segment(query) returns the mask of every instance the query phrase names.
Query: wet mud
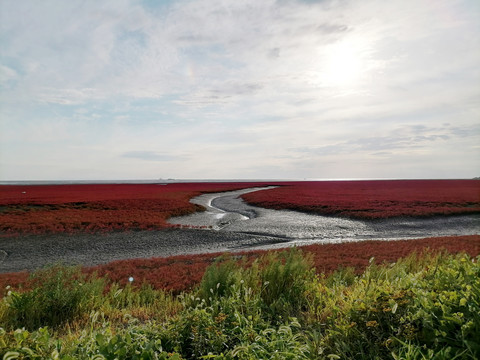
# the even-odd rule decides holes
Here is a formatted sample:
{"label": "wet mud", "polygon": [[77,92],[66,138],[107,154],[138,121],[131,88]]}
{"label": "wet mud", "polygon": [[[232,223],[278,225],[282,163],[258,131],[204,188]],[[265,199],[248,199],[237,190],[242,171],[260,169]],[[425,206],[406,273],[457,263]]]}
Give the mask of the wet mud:
{"label": "wet mud", "polygon": [[[378,239],[418,238],[424,237],[480,234],[480,215],[439,216],[435,217],[413,218],[406,217],[386,219],[366,220],[359,220],[303,213],[295,211],[273,210],[252,206],[244,202],[241,197],[247,190],[219,194],[207,194],[192,199],[193,202],[206,208],[205,212],[170,219],[170,223],[188,226],[206,226],[223,233],[232,232],[253,234],[280,238],[303,243],[312,243],[317,242],[326,243],[346,241],[356,241]],[[256,188],[249,191],[258,191],[266,188]]]}

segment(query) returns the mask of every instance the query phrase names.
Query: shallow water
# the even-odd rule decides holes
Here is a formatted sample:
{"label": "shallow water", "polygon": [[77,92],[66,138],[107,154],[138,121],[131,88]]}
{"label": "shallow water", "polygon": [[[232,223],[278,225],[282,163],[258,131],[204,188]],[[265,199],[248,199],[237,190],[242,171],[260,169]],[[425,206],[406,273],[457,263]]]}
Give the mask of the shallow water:
{"label": "shallow water", "polygon": [[197,227],[208,227],[208,231],[231,232],[276,238],[280,241],[291,242],[302,244],[368,240],[375,239],[403,239],[439,236],[472,235],[480,233],[480,215],[444,216],[440,217],[410,218],[406,217],[376,220],[358,220],[302,213],[297,211],[275,210],[261,208],[249,205],[241,199],[240,195],[250,192],[263,190],[268,188],[254,188],[237,191],[202,195],[191,200],[191,202],[205,207],[207,211],[182,217],[170,218],[169,223]]}

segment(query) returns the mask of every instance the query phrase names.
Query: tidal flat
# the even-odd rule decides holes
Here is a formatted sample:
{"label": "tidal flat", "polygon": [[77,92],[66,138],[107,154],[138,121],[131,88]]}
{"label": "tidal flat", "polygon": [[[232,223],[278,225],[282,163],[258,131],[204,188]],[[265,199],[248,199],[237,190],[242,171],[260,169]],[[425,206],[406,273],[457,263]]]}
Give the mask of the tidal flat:
{"label": "tidal flat", "polygon": [[5,273],[25,270],[30,271],[52,263],[78,264],[84,266],[93,266],[117,260],[140,258],[167,257],[177,255],[254,250],[265,250],[283,247],[376,240],[392,240],[452,236],[475,235],[480,234],[480,214],[419,217],[398,217],[383,219],[366,219],[362,220],[320,215],[288,210],[275,210],[249,205],[241,198],[244,194],[272,189],[272,186],[250,188],[224,192],[203,194],[191,199],[191,203],[206,210],[183,216],[169,218],[168,223],[176,227],[157,230],[134,230],[87,233],[88,232],[37,234],[27,234],[11,237],[3,237],[0,241],[0,272]]}

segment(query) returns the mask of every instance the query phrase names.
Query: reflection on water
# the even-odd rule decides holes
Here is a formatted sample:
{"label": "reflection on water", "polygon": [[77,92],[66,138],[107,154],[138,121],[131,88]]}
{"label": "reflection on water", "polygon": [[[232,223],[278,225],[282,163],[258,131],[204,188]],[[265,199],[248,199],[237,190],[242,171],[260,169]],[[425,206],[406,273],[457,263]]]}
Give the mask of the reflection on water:
{"label": "reflection on water", "polygon": [[202,195],[191,200],[191,202],[206,207],[205,212],[169,219],[170,223],[198,227],[207,227],[210,231],[231,232],[271,237],[300,244],[316,242],[324,243],[328,242],[353,241],[377,239],[399,239],[441,236],[466,235],[480,234],[480,215],[470,215],[422,218],[399,218],[376,220],[357,220],[308,214],[294,211],[274,210],[255,207],[245,203],[239,196],[248,192],[263,190],[267,188],[253,188],[237,191]]}

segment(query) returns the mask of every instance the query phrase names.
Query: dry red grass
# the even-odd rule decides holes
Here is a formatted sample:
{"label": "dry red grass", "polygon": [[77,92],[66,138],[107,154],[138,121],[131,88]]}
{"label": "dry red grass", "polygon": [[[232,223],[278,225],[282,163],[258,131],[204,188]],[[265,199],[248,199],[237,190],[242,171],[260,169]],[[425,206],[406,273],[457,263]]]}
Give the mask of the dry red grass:
{"label": "dry red grass", "polygon": [[[376,263],[393,262],[414,252],[420,253],[427,248],[433,251],[445,250],[451,253],[466,252],[472,257],[480,255],[480,234],[470,236],[429,238],[413,240],[383,241],[368,241],[338,244],[313,245],[302,247],[302,250],[313,254],[314,263],[318,273],[331,273],[339,267],[353,267],[358,272],[364,270],[368,264],[371,257],[375,258]],[[88,273],[96,272],[100,277],[106,277],[109,281],[126,284],[131,275],[134,279],[134,284],[141,284],[145,281],[158,289],[163,289],[177,293],[194,288],[200,281],[206,269],[220,254],[203,254],[199,255],[188,255],[163,258],[121,260],[83,270]],[[17,287],[21,284],[28,287],[28,273],[23,272],[19,273],[0,274],[0,295],[7,285]],[[250,258],[258,257],[266,251],[253,251],[236,254]]]}
{"label": "dry red grass", "polygon": [[480,213],[480,180],[378,180],[374,181],[334,181],[302,182],[290,183],[286,186],[264,191],[246,194],[242,196],[248,203],[262,207],[276,209],[287,209],[329,215],[368,219],[401,216],[427,216]]}
{"label": "dry red grass", "polygon": [[84,231],[101,231],[143,229],[158,229],[171,226],[166,221],[169,217],[188,214],[199,209],[188,201],[192,198],[202,193],[234,190],[259,185],[252,183],[179,183],[166,185],[148,184],[56,185],[6,186],[0,186],[0,234],[41,233]]}

